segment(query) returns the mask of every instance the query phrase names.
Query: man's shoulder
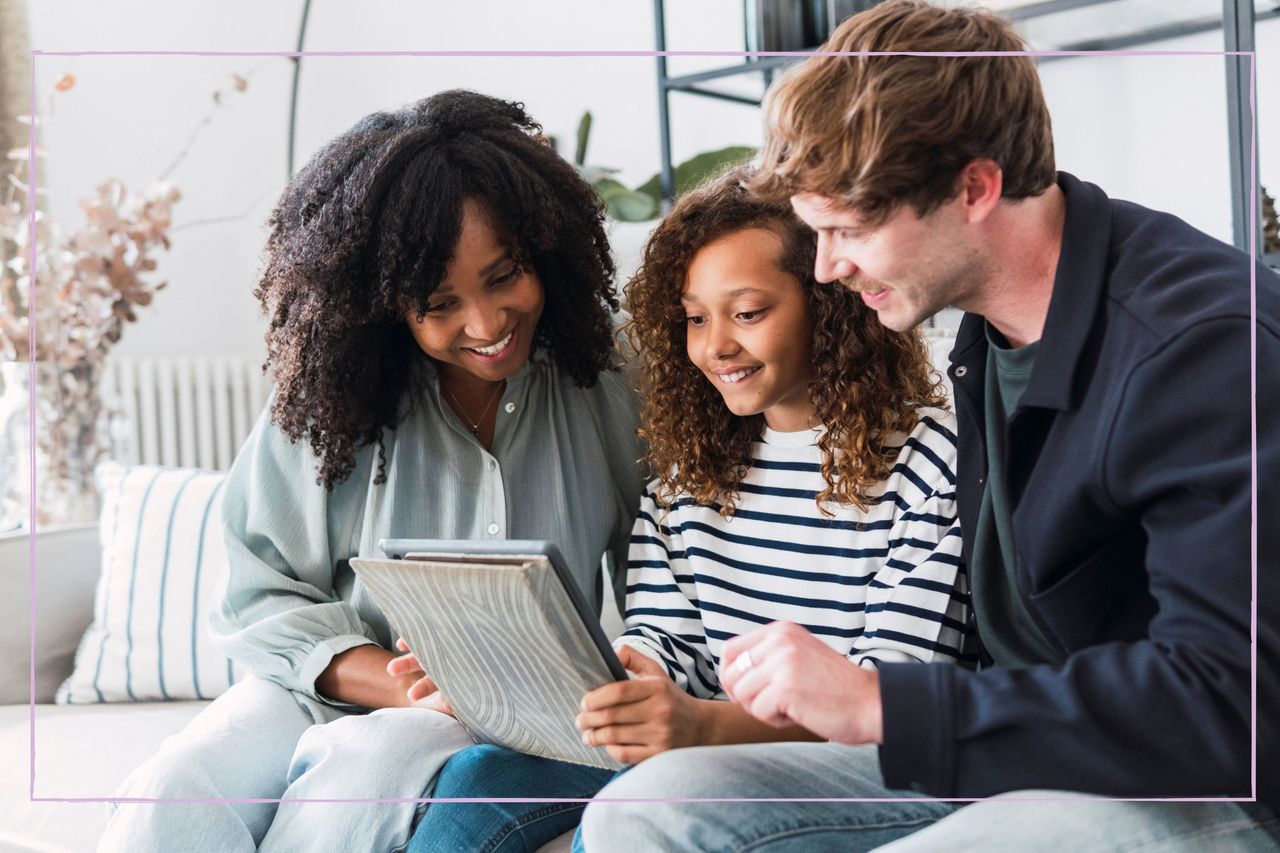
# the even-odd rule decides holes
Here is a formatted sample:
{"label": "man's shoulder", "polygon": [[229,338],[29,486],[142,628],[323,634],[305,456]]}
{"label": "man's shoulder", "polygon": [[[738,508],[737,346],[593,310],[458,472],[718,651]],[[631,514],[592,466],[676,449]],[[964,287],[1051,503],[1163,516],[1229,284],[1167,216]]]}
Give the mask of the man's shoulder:
{"label": "man's shoulder", "polygon": [[[1247,318],[1250,314],[1251,269],[1253,262],[1248,255],[1206,234],[1176,216],[1126,201],[1111,200],[1111,237],[1106,264],[1106,294],[1108,302],[1126,318],[1158,340],[1165,340],[1203,322],[1228,318]],[[1280,322],[1280,278],[1260,264],[1256,270],[1259,318],[1274,324]]]}

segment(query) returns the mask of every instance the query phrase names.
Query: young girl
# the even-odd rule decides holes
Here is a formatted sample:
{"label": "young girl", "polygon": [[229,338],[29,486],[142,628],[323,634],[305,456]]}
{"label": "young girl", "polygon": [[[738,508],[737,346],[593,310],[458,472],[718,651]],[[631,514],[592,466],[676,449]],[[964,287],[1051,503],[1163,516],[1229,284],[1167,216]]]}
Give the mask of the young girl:
{"label": "young girl", "polygon": [[[775,620],[798,623],[843,655],[868,668],[883,662],[959,660],[966,635],[967,597],[953,494],[954,422],[934,381],[925,345],[916,334],[887,331],[854,293],[814,282],[815,238],[787,207],[754,200],[742,186],[748,174],[737,169],[681,200],[650,237],[641,269],[629,286],[630,331],[647,384],[641,432],[658,476],[645,491],[631,537],[625,634],[615,643],[621,660],[638,678],[607,685],[585,695],[577,722],[586,743],[601,745],[620,762],[635,763],[667,749],[687,746],[815,738],[802,728],[777,729],[760,722],[724,696],[719,659],[726,640]],[[483,746],[466,750],[447,763],[433,794],[438,797],[591,797],[611,775]],[[582,804],[437,804],[427,811],[410,849],[496,849],[504,838],[533,849],[577,822]]]}
{"label": "young girl", "polygon": [[[399,112],[371,114],[321,150],[287,188],[272,218],[265,271],[256,293],[270,319],[267,342],[275,396],[229,472],[223,509],[229,561],[224,598],[214,621],[220,644],[253,675],[229,690],[124,783],[120,797],[222,801],[203,805],[120,804],[101,843],[104,850],[341,850],[402,848],[408,838],[423,782],[454,751],[473,742],[455,719],[439,711],[406,705],[435,689],[418,668],[387,673],[394,652],[387,622],[346,564],[353,555],[377,556],[382,537],[553,539],[559,544],[576,579],[598,606],[602,597],[601,556],[625,559],[627,533],[643,481],[636,466],[635,409],[612,348],[613,272],[600,201],[572,167],[554,153],[520,105],[455,90],[434,96]],[[275,804],[270,800],[398,798],[408,801],[375,805]]]}

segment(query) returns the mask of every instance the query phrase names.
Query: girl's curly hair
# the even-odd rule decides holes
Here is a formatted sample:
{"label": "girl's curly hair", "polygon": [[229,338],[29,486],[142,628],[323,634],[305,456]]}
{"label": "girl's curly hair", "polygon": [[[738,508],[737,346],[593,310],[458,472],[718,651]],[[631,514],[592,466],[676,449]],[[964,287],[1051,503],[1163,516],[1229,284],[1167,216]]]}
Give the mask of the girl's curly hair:
{"label": "girl's curly hair", "polygon": [[266,335],[267,361],[277,387],[270,417],[292,442],[305,436],[319,461],[318,482],[330,491],[352,473],[358,449],[377,443],[379,462],[375,482],[385,482],[386,455],[381,430],[397,425],[416,364],[425,358],[404,321],[406,306],[425,314],[429,298],[443,278],[461,229],[463,201],[470,198],[483,205],[499,235],[510,243],[516,262],[532,266],[544,286],[544,308],[534,340],[578,386],[591,387],[612,361],[611,315],[619,309],[613,286],[615,270],[604,228],[604,208],[590,185],[544,141],[540,126],[518,104],[459,89],[434,95],[399,111],[372,113],[324,147],[288,185],[270,219],[265,268],[254,292],[271,321]]}
{"label": "girl's curly hair", "polygon": [[826,429],[819,439],[825,488],[816,499],[825,514],[829,500],[866,509],[870,490],[889,474],[898,450],[884,441],[891,433],[908,433],[917,425],[917,406],[947,406],[921,334],[915,331],[900,333],[884,328],[857,295],[838,285],[818,284],[814,277],[815,237],[785,203],[770,203],[752,195],[746,188],[753,171],[739,166],[684,196],[655,230],[646,245],[641,266],[625,290],[632,318],[623,329],[639,353],[644,395],[640,434],[648,442],[650,462],[660,479],[657,499],[667,507],[682,493],[731,515],[751,459],[749,446],[761,437],[763,415],[740,417],[730,412],[719,393],[688,357],[686,314],[680,301],[689,266],[699,250],[716,239],[745,228],[765,228],[779,236],[784,247],[778,267],[795,278],[804,290],[813,333],[809,345],[814,374],[809,390],[818,418]]}

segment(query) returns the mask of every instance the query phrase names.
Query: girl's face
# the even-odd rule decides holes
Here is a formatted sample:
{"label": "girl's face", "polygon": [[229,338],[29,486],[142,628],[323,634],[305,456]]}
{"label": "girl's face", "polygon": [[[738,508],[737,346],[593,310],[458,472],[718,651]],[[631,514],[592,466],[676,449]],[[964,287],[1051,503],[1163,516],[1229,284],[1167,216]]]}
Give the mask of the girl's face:
{"label": "girl's face", "polygon": [[511,249],[494,230],[484,207],[470,199],[464,202],[461,232],[442,281],[429,299],[427,312],[420,321],[411,307],[406,313],[406,322],[421,349],[439,364],[442,376],[457,380],[501,381],[517,373],[528,360],[544,301],[542,286],[535,272],[518,264]]}
{"label": "girl's face", "polygon": [[798,431],[810,428],[815,411],[807,390],[813,374],[810,359],[811,326],[801,282],[777,266],[784,249],[782,239],[768,228],[750,228],[734,232],[710,242],[698,251],[689,266],[682,302],[687,316],[687,350],[689,357],[723,397],[728,408],[739,417],[762,413],[769,428],[780,431]]}

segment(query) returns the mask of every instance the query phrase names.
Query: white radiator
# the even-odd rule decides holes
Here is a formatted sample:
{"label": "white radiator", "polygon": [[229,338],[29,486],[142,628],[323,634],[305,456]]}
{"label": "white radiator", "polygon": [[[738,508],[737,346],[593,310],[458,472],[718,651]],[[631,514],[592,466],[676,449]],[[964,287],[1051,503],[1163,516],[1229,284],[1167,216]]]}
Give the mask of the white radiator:
{"label": "white radiator", "polygon": [[127,464],[148,464],[227,470],[267,400],[270,385],[261,372],[259,358],[231,356],[189,356],[167,357],[122,356],[108,359],[103,384],[104,403],[121,413],[113,437],[113,457]]}

